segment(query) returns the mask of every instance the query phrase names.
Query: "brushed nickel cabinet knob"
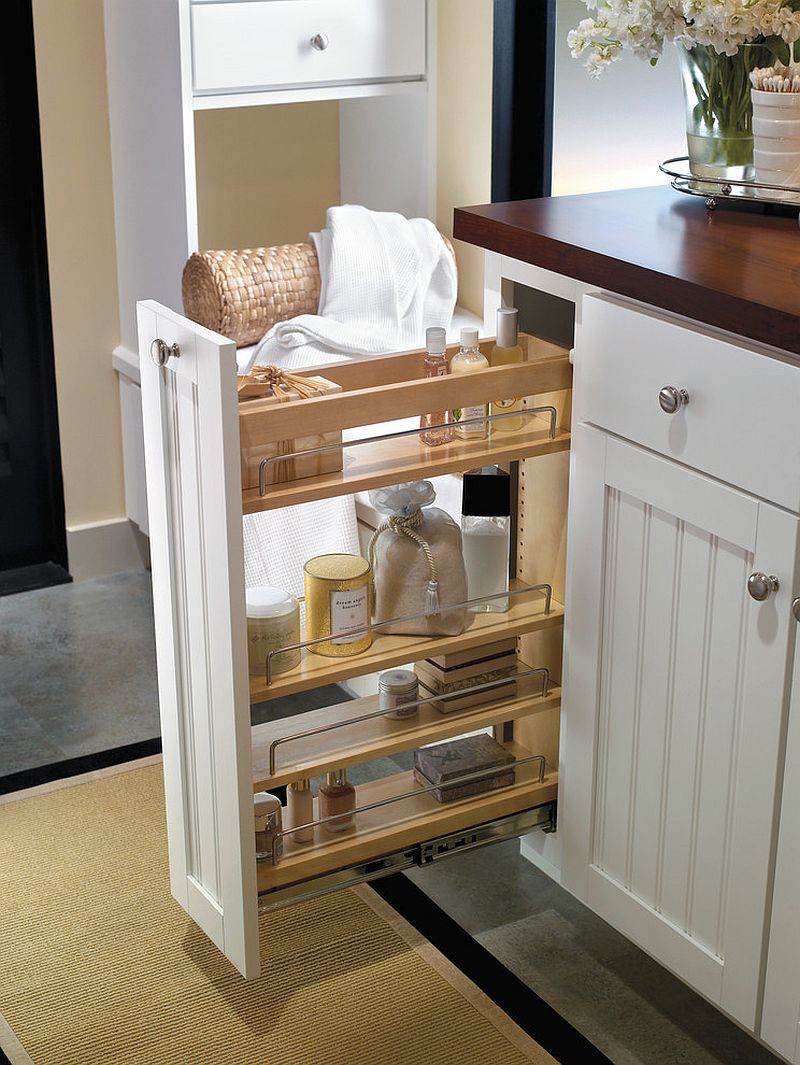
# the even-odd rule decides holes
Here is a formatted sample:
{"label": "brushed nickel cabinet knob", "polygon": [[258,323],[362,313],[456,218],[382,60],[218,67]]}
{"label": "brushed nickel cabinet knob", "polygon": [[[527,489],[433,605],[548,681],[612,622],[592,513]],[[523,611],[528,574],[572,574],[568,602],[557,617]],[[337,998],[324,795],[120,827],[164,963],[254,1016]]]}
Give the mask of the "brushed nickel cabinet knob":
{"label": "brushed nickel cabinet knob", "polygon": [[689,400],[689,393],[684,389],[678,389],[670,385],[662,387],[659,393],[659,403],[662,410],[666,413],[672,415],[678,412],[681,406],[688,404]]}
{"label": "brushed nickel cabinet knob", "polygon": [[329,46],[330,42],[328,36],[323,33],[318,33],[310,38],[310,44],[312,48],[318,51],[325,51]]}
{"label": "brushed nickel cabinet knob", "polygon": [[800,598],[795,598],[792,603],[792,614],[796,621],[800,622]]}
{"label": "brushed nickel cabinet knob", "polygon": [[759,572],[755,572],[748,578],[747,587],[748,592],[753,599],[759,602],[767,600],[771,594],[778,591],[780,585],[777,577]]}

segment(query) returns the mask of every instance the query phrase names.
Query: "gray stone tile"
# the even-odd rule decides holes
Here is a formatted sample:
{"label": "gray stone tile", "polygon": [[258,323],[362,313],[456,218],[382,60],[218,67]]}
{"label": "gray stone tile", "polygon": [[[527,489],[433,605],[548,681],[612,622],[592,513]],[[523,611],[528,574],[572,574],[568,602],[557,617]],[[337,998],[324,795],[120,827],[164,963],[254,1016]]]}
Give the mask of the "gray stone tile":
{"label": "gray stone tile", "polygon": [[21,771],[63,760],[67,756],[60,748],[52,743],[37,721],[29,715],[15,699],[7,694],[0,694],[0,777]]}
{"label": "gray stone tile", "polygon": [[[60,751],[60,758],[76,756],[159,736],[159,727],[150,574],[138,572],[0,598],[0,690],[12,697],[38,725],[49,743]],[[45,744],[31,765],[51,761]]]}

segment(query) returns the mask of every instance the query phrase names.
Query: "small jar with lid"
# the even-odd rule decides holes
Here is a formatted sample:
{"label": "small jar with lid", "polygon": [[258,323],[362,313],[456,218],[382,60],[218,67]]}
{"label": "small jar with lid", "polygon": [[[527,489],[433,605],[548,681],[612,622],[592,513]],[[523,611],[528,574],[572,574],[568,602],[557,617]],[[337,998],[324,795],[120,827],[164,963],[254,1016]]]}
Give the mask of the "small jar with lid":
{"label": "small jar with lid", "polygon": [[282,830],[282,805],[280,799],[271,793],[261,792],[254,794],[255,837],[256,857],[257,861],[276,861],[282,856],[282,838],[276,842],[275,838]]}
{"label": "small jar with lid", "polygon": [[[288,592],[268,586],[254,586],[246,589],[246,605],[249,671],[252,676],[264,677],[268,653],[300,643],[300,610],[298,600]],[[296,649],[282,654],[275,654],[272,660],[272,670],[274,674],[286,672],[300,664],[300,650]]]}
{"label": "small jar with lid", "polygon": [[372,612],[372,593],[371,566],[367,559],[352,554],[338,553],[317,556],[309,560],[304,567],[306,610],[306,635],[308,640],[323,640],[310,648],[315,654],[334,657],[354,655],[369,649],[372,642],[372,632],[363,630],[370,625]]}
{"label": "small jar with lid", "polygon": [[392,669],[381,673],[378,679],[379,705],[385,717],[397,720],[407,719],[418,716],[418,708],[415,704],[419,697],[419,689],[418,678],[413,671],[405,669]]}

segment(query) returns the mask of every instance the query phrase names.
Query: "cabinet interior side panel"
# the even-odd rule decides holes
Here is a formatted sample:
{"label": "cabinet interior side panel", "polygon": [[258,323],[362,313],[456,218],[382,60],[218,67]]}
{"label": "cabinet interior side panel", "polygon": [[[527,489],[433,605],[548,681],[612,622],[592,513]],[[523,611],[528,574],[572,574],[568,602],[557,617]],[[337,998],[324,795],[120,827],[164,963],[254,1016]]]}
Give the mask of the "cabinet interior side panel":
{"label": "cabinet interior side panel", "polygon": [[593,861],[607,876],[720,957],[735,780],[736,742],[742,697],[741,663],[744,657],[746,575],[753,558],[747,552],[618,490],[607,489],[606,555],[599,727],[595,773],[595,808]]}
{"label": "cabinet interior side panel", "polygon": [[199,575],[205,572],[200,465],[198,440],[201,429],[198,418],[196,384],[169,373],[172,406],[172,441],[175,452],[173,467],[176,478],[173,494],[173,517],[177,534],[173,540],[177,547],[174,559],[176,582],[180,603],[177,642],[183,686],[183,698],[180,713],[185,755],[184,773],[189,784],[187,791],[188,821],[188,870],[214,899],[219,899],[220,885],[217,815],[213,746],[213,729],[205,586]]}

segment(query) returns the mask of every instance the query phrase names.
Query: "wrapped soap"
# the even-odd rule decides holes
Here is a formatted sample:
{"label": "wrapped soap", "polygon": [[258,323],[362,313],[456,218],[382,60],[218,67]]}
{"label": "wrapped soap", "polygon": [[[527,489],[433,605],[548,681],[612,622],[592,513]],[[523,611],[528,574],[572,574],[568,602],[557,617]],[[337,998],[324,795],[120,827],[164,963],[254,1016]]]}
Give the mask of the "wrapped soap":
{"label": "wrapped soap", "polygon": [[[432,699],[430,704],[443,713],[450,713],[478,705],[488,704],[495,700],[509,698],[515,694],[517,681],[515,675],[517,669],[516,638],[511,638],[464,651],[449,653],[416,662],[414,668],[420,687],[420,698],[448,695],[447,699]],[[474,687],[496,682],[498,687],[475,693]],[[507,678],[507,683],[499,683]]]}
{"label": "wrapped soap", "polygon": [[377,511],[388,516],[372,536],[369,551],[374,583],[374,620],[376,624],[392,619],[420,615],[409,621],[398,621],[380,628],[379,633],[418,635],[458,635],[467,627],[468,616],[463,604],[468,596],[460,528],[447,513],[430,505],[435,499],[435,491],[430,481],[417,481],[369,491],[370,501]]}
{"label": "wrapped soap", "polygon": [[[422,786],[436,785],[436,789],[431,793],[439,803],[449,803],[508,786],[515,782],[514,755],[487,734],[481,734],[461,738],[414,750],[414,776]],[[486,770],[486,775],[478,779],[465,782],[448,784],[456,778]]]}

